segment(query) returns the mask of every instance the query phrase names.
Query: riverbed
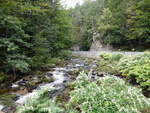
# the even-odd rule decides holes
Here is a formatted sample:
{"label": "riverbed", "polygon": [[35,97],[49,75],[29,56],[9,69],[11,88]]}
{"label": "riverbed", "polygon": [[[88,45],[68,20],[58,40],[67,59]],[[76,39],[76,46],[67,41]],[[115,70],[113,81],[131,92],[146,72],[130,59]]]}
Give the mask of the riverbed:
{"label": "riverbed", "polygon": [[[56,91],[52,94],[52,98],[63,92],[65,89],[65,84],[69,81],[73,80],[77,75],[73,75],[78,73],[74,73],[72,76],[71,73],[76,72],[78,72],[82,70],[89,70],[93,67],[96,66],[94,62],[92,63],[88,63],[80,58],[74,58],[72,59],[71,59],[69,64],[63,67],[56,67],[52,69],[50,69],[54,71],[50,71],[43,75],[41,75],[45,77],[43,78],[47,78],[47,82],[40,82],[38,84],[38,78],[42,78],[38,76],[29,77],[28,79],[22,79],[13,83],[11,87],[12,87],[11,91],[0,96],[4,98],[0,98],[0,111],[3,113],[15,113],[16,108],[19,106],[24,104],[27,100],[36,96],[40,90],[49,89],[49,90],[52,89]],[[25,83],[30,81],[30,77],[34,82],[34,83],[32,86],[32,88],[26,88],[26,87]],[[33,86],[34,85],[36,86]],[[29,89],[31,90],[28,90]]]}

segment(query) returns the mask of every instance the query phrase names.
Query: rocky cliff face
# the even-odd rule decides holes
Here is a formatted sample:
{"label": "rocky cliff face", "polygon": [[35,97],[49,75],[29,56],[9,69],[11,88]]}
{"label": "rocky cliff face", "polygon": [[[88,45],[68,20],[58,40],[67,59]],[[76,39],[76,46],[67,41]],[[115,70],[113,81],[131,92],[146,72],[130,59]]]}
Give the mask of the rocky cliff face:
{"label": "rocky cliff face", "polygon": [[93,42],[91,46],[90,51],[111,51],[112,49],[113,48],[109,45],[104,45],[98,40],[93,40]]}

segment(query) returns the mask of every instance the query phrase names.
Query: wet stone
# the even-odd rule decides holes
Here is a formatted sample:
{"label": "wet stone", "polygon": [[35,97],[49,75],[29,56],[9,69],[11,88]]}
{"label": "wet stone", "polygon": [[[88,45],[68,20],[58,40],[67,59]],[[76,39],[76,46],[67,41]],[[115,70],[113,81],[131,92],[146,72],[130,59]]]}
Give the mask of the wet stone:
{"label": "wet stone", "polygon": [[[58,67],[51,70],[54,70],[46,73],[47,74],[39,75],[31,75],[22,79],[18,81],[11,85],[15,88],[19,86],[19,90],[16,92],[12,92],[16,95],[20,97],[15,99],[15,103],[13,100],[13,104],[16,103],[20,105],[24,104],[28,99],[36,96],[40,90],[49,89],[48,96],[52,98],[59,95],[60,94],[62,94],[66,88],[66,87],[70,87],[70,89],[73,89],[74,85],[67,86],[68,81],[70,81],[75,80],[79,73],[84,70],[89,70],[90,68],[95,66],[94,64],[90,65],[90,63],[87,63],[85,66],[85,61],[77,58],[78,59],[72,59],[70,63],[64,67]],[[15,106],[10,107],[7,105],[6,109],[5,107],[5,112],[11,113],[10,110],[10,108],[13,108]],[[54,88],[54,90],[50,90],[53,88]],[[89,62],[91,62],[90,60]]]}

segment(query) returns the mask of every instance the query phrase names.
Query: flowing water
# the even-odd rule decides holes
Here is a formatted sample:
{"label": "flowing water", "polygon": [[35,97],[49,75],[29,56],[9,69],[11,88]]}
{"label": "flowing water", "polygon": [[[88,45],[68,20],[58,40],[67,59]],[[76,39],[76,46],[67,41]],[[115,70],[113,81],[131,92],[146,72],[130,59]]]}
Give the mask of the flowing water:
{"label": "flowing water", "polygon": [[67,70],[64,68],[65,69],[61,68],[55,68],[55,71],[48,73],[50,77],[51,75],[52,77],[54,81],[55,82],[44,84],[39,85],[37,89],[33,90],[32,92],[25,95],[21,96],[20,97],[16,102],[18,104],[23,104],[30,98],[37,96],[37,95],[40,89],[41,90],[48,89],[52,89],[54,87],[61,90],[61,89],[64,84],[64,83],[67,79],[66,75],[65,77],[65,72],[63,72]]}
{"label": "flowing water", "polygon": [[53,80],[54,80],[54,82],[46,84],[43,84],[39,85],[39,87],[31,92],[32,93],[25,94],[27,95],[20,96],[20,98],[15,102],[19,104],[24,104],[28,99],[33,97],[37,95],[39,91],[40,90],[49,89],[56,88],[54,89],[58,91],[55,93],[57,93],[64,90],[65,88],[65,83],[69,80],[69,76],[68,78],[67,74],[70,70],[71,71],[78,69],[85,66],[84,61],[83,61],[79,59],[73,59],[71,64],[70,64],[63,68],[54,68],[54,71],[52,72],[47,73],[49,74],[47,75],[52,76]]}
{"label": "flowing water", "polygon": [[5,107],[2,105],[0,105],[0,111]]}
{"label": "flowing water", "polygon": [[[69,72],[80,69],[81,68],[83,69],[92,67],[92,66],[96,66],[94,65],[86,66],[84,60],[83,60],[76,58],[77,59],[72,59],[70,64],[66,65],[68,66],[62,67],[54,68],[54,71],[46,73],[48,74],[46,75],[53,78],[53,82],[42,84],[38,85],[38,87],[30,92],[26,94],[16,94],[18,97],[15,103],[16,105],[20,105],[24,104],[27,100],[36,96],[40,90],[48,89],[52,90],[50,89],[54,88],[52,89],[56,91],[52,94],[52,97],[56,96],[62,92],[63,90],[64,92],[65,87],[65,83],[70,80],[69,75],[68,77],[69,73]],[[0,103],[0,111],[8,111],[3,109],[7,107],[5,106],[4,105]],[[12,88],[16,88],[19,87],[19,86],[16,81],[12,86]],[[3,112],[6,113],[8,112]]]}

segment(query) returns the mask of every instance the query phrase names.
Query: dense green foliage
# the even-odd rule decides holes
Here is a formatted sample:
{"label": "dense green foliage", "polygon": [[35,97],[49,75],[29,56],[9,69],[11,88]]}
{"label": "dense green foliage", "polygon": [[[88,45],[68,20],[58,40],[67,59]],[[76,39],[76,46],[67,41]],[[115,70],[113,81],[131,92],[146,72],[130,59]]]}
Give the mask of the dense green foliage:
{"label": "dense green foliage", "polygon": [[139,93],[141,92],[138,88],[132,87],[128,85],[122,80],[116,77],[109,76],[101,78],[94,82],[91,82],[88,78],[86,74],[81,74],[77,79],[77,80],[75,83],[75,90],[71,92],[71,98],[69,102],[69,113],[114,113],[136,113],[145,108],[149,106],[150,102],[150,101],[145,98],[142,94]]}
{"label": "dense green foliage", "polygon": [[[91,12],[88,10],[86,9],[92,8],[91,6],[91,2],[89,3],[90,2],[86,2],[84,6],[84,3],[82,7],[78,5],[77,5],[75,9],[71,9],[69,10],[69,14],[71,18],[72,22],[72,28],[73,38],[75,42],[75,44],[79,45],[81,50],[88,50],[90,48],[92,40],[91,38],[92,36],[92,29],[91,31],[92,27],[91,24],[92,20],[91,16]],[[86,16],[87,18],[84,17]]]}
{"label": "dense green foliage", "polygon": [[[108,76],[100,78],[93,82],[91,82],[91,81],[85,73],[81,73],[77,78],[77,79],[74,83],[75,87],[73,91],[71,91],[70,96],[70,100],[62,107],[65,107],[65,111],[64,108],[61,108],[61,103],[59,106],[59,103],[56,104],[55,100],[49,100],[48,98],[47,91],[42,93],[36,97],[28,100],[27,103],[18,110],[18,113],[46,113],[65,113],[63,112],[72,113],[135,113],[139,112],[143,110],[147,110],[150,104],[150,100],[143,96],[140,89],[129,85],[125,83],[125,81],[116,77],[112,76]],[[145,113],[149,113],[147,112],[145,111]]]}
{"label": "dense green foliage", "polygon": [[150,1],[148,0],[131,0],[129,4],[129,8],[127,9],[128,17],[127,22],[128,32],[127,36],[129,40],[142,46],[149,46],[150,40]]}
{"label": "dense green foliage", "polygon": [[58,0],[23,0],[3,0],[0,4],[0,71],[7,72],[12,72],[13,70],[14,74],[18,72],[26,73],[33,69],[41,68],[42,67],[47,64],[48,60],[49,60],[53,57],[59,56],[63,50],[70,48],[71,43],[70,34],[70,27],[69,18],[67,14],[67,11],[60,5]]}
{"label": "dense green foliage", "polygon": [[149,92],[150,90],[150,53],[146,53],[144,54],[131,57],[126,57],[120,60],[120,61],[117,66],[119,71],[120,72],[121,72],[123,76],[128,76],[135,79],[137,83],[139,83],[142,87],[147,88],[148,88]]}
{"label": "dense green foliage", "polygon": [[[87,50],[90,46],[93,40],[93,36],[97,35],[96,36],[97,40],[98,40],[105,45],[111,45],[114,47],[120,48],[121,47],[126,49],[139,48],[139,47],[144,48],[149,48],[150,38],[149,39],[150,29],[150,1],[148,0],[96,0],[85,0],[85,2],[81,5],[77,5],[74,9],[70,9],[70,16],[72,19],[74,37],[75,38],[78,45],[79,40],[81,42],[79,45],[83,50]],[[84,42],[88,42],[88,44],[86,43]],[[82,48],[85,47],[87,48]]]}
{"label": "dense green foliage", "polygon": [[109,70],[113,72],[112,73],[121,75],[127,77],[128,77],[132,80],[134,81],[135,79],[136,83],[140,84],[140,86],[147,90],[149,93],[150,91],[150,53],[148,52],[143,54],[132,56],[127,56],[120,54],[111,54],[105,53],[101,54],[101,58],[105,60],[103,62],[101,59],[101,65],[98,67],[101,68],[105,67],[106,68],[102,71],[106,71],[108,70],[104,70],[109,67]]}
{"label": "dense green foliage", "polygon": [[[21,77],[15,76],[26,74],[32,71],[39,70],[46,70],[50,67],[53,67],[55,63],[59,62],[59,64],[66,64],[59,59],[60,58],[69,59],[71,54],[68,50],[73,44],[79,46],[81,50],[89,50],[93,41],[98,40],[103,44],[108,46],[110,45],[117,48],[124,47],[133,49],[137,47],[150,48],[150,0],[84,0],[83,5],[77,5],[75,8],[67,10],[62,7],[59,0],[0,0],[0,83],[8,80],[12,81],[15,79]],[[150,53],[132,56],[125,56],[121,54],[109,54],[105,53],[100,56],[104,62],[99,62],[102,66],[95,66],[103,70],[103,66],[108,68],[101,73],[97,72],[97,80],[91,80],[84,72],[79,75],[75,81],[71,83],[72,89],[67,88],[64,92],[69,89],[67,93],[68,98],[66,104],[65,102],[59,103],[61,101],[55,101],[59,98],[50,98],[51,90],[53,94],[53,90],[46,89],[44,90],[36,90],[39,94],[31,98],[29,98],[27,102],[18,109],[17,113],[96,113],[134,113],[143,112],[143,110],[150,110],[150,99],[146,98],[141,92],[142,92],[139,88],[132,86],[121,79],[115,76],[106,75],[105,72],[113,71],[112,73],[119,74],[136,81],[140,86],[150,93]],[[56,81],[55,87],[62,85]],[[26,79],[21,79],[22,85]],[[13,73],[12,79],[7,75],[12,75]],[[22,89],[19,85],[18,89]],[[1,87],[6,86],[2,84]],[[22,86],[26,87],[28,86],[24,85]],[[98,77],[103,76],[105,77]]]}
{"label": "dense green foliage", "polygon": [[112,54],[104,53],[100,55],[101,58],[105,60],[109,60],[110,62],[119,61],[123,56],[123,54],[116,53]]}

